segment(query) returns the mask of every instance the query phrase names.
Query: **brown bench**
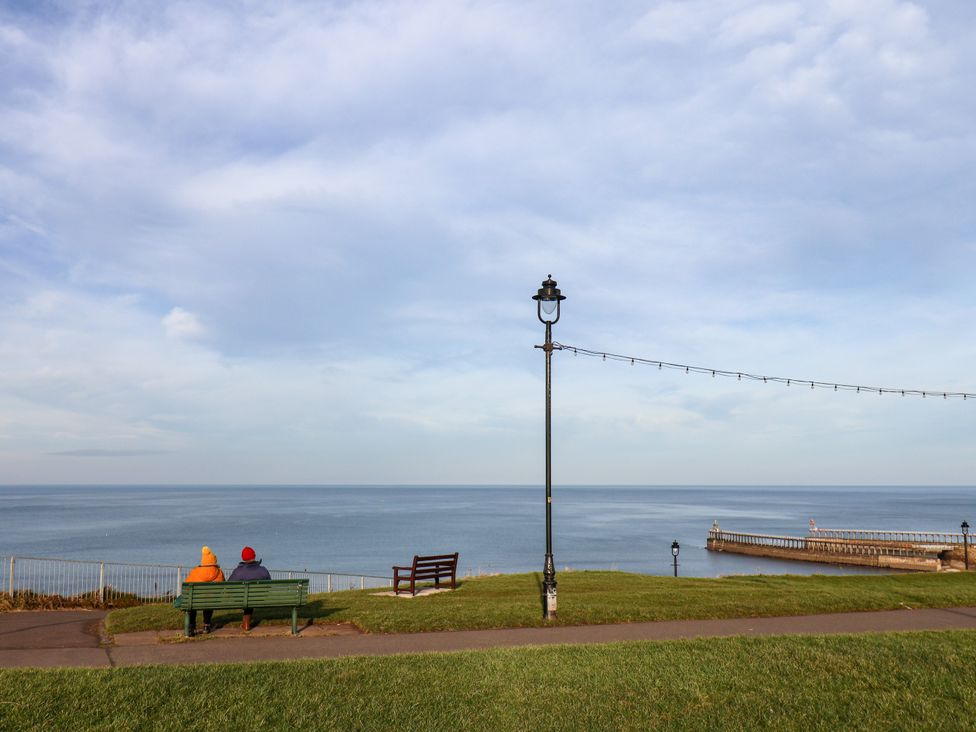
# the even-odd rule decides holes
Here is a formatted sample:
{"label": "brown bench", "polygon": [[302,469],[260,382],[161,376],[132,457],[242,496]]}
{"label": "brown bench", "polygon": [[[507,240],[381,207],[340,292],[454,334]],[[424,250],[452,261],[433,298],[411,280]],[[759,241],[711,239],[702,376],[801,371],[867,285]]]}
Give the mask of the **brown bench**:
{"label": "brown bench", "polygon": [[459,555],[456,551],[454,554],[425,556],[414,555],[412,566],[393,566],[395,595],[400,593],[399,584],[409,582],[410,595],[416,595],[416,582],[421,581],[433,580],[435,587],[439,587],[441,579],[450,578],[451,590],[456,588],[456,570]]}

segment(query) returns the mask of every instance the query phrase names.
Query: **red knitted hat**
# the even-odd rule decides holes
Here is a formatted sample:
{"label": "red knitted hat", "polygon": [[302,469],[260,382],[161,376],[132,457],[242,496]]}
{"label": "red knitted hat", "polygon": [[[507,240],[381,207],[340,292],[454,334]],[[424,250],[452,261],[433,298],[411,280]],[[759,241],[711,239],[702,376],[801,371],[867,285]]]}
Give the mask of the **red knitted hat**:
{"label": "red knitted hat", "polygon": [[242,560],[246,562],[250,562],[254,560],[256,555],[254,550],[250,546],[245,546],[242,551],[241,556]]}

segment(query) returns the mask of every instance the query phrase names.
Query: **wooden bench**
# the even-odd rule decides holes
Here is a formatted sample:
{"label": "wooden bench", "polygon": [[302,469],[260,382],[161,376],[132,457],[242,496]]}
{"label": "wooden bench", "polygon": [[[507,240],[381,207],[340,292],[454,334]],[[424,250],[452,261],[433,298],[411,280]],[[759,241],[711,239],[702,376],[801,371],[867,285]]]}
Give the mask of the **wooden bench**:
{"label": "wooden bench", "polygon": [[184,610],[184,634],[190,637],[190,611],[197,610],[254,608],[259,607],[292,607],[292,634],[297,635],[297,619],[298,607],[307,604],[309,579],[295,579],[293,580],[267,580],[212,582],[183,582],[182,587],[182,594],[174,600],[174,607]]}
{"label": "wooden bench", "polygon": [[425,556],[414,555],[412,566],[394,566],[394,592],[398,595],[400,591],[399,584],[409,582],[409,588],[412,595],[416,596],[416,582],[433,580],[436,588],[440,586],[440,579],[450,578],[452,590],[456,588],[456,571],[459,553],[454,554]]}

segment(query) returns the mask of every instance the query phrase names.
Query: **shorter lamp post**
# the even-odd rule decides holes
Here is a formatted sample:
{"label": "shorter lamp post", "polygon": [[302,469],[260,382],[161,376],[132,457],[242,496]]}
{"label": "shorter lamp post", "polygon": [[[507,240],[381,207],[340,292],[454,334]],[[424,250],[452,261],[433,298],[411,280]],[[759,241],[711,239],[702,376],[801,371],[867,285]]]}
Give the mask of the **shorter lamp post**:
{"label": "shorter lamp post", "polygon": [[961,528],[963,536],[965,568],[968,572],[969,568],[968,543],[969,523],[964,520],[961,525]]}
{"label": "shorter lamp post", "polygon": [[674,540],[671,546],[671,551],[673,556],[674,570],[674,576],[677,577],[678,575],[678,557],[680,549],[680,546],[677,540]]}

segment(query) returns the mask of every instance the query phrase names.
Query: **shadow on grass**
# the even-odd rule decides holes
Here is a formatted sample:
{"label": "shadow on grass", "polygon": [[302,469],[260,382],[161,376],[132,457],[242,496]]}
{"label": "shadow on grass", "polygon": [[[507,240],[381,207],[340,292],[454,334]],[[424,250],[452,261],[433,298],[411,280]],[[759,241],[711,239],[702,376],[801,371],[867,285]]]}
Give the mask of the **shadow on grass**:
{"label": "shadow on grass", "polygon": [[[327,622],[330,617],[349,608],[328,605],[325,599],[316,599],[298,608],[299,627],[307,627],[318,622]],[[253,612],[251,626],[256,627],[264,623],[276,625],[291,623],[292,612],[290,607],[271,608],[256,607]],[[215,611],[212,623],[215,628],[220,628],[241,624],[243,619],[243,609],[239,610]]]}
{"label": "shadow on grass", "polygon": [[[450,587],[450,583],[446,581],[442,583],[434,582],[419,582],[415,583],[414,596],[424,590],[432,589],[458,591],[464,586],[465,580],[456,580],[454,589]],[[376,588],[370,591],[370,594],[376,594],[382,597],[390,597],[411,596],[408,584],[405,588],[401,587],[398,592],[391,587],[380,588]],[[390,595],[384,594],[388,592],[395,594]]]}

